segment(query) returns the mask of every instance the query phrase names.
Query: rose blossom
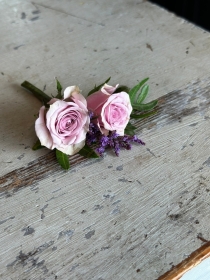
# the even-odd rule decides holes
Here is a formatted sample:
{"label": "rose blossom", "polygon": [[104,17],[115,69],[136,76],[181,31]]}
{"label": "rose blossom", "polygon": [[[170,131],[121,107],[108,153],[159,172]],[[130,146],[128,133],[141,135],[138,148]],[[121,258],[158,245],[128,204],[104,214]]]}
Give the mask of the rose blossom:
{"label": "rose blossom", "polygon": [[47,109],[43,106],[40,109],[39,113],[39,117],[35,123],[35,130],[38,137],[42,145],[50,149],[56,149],[68,155],[72,155],[78,152],[85,145],[86,133],[88,132],[89,128],[90,119],[88,114],[87,105],[86,99],[80,94],[80,89],[76,86],[70,86],[65,89],[64,94],[64,100],[60,100],[55,98],[51,99],[49,103],[51,108]]}
{"label": "rose blossom", "polygon": [[124,134],[124,130],[130,118],[130,115],[132,111],[132,107],[130,101],[129,95],[125,92],[121,92],[114,94],[113,93],[119,85],[117,85],[114,87],[105,84],[99,91],[94,93],[87,97],[87,105],[88,109],[92,111],[97,119],[97,123],[100,129],[103,134],[108,135],[109,131],[114,131],[121,136],[125,135]]}

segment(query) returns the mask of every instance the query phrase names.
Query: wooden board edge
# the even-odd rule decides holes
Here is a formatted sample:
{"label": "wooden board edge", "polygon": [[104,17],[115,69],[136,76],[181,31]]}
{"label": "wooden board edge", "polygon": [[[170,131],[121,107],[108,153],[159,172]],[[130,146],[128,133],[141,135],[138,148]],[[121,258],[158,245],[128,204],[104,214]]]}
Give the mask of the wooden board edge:
{"label": "wooden board edge", "polygon": [[157,280],[178,280],[188,271],[200,263],[207,258],[210,257],[210,241],[208,241],[208,242],[199,248],[195,251],[187,258],[167,272],[158,278]]}

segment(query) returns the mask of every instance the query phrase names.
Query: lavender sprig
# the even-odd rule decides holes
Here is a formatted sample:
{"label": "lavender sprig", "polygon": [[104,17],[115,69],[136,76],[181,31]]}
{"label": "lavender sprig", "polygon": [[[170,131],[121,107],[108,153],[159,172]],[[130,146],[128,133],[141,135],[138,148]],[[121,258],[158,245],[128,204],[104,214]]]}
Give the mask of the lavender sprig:
{"label": "lavender sprig", "polygon": [[145,145],[145,143],[135,135],[133,136],[124,135],[126,136],[120,136],[114,131],[112,132],[110,132],[108,136],[102,136],[99,140],[100,145],[96,150],[99,154],[101,157],[107,148],[112,148],[117,156],[119,156],[119,153],[122,148],[127,149],[125,150],[130,150],[132,146],[131,143],[137,143],[143,145]]}
{"label": "lavender sprig", "polygon": [[97,143],[101,137],[102,135],[102,134],[99,129],[97,125],[91,122],[89,126],[89,131],[86,136],[86,143],[87,145],[91,145]]}
{"label": "lavender sprig", "polygon": [[89,112],[89,114],[91,121],[89,127],[89,131],[87,134],[86,139],[86,143],[89,147],[90,146],[94,144],[99,145],[96,149],[96,152],[102,157],[105,152],[105,150],[109,148],[113,149],[117,157],[118,155],[119,157],[119,153],[122,148],[128,150],[132,149],[132,143],[136,143],[141,145],[145,145],[145,143],[135,135],[132,136],[128,135],[121,136],[114,131],[110,131],[108,135],[107,136],[102,134],[98,126],[98,125],[93,122],[94,116],[93,112]]}

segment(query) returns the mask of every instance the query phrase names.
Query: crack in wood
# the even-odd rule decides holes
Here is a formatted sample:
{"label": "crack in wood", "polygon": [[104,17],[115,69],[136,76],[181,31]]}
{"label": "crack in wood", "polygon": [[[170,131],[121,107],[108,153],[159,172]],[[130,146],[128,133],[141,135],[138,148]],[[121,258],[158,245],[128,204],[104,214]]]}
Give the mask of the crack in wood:
{"label": "crack in wood", "polygon": [[56,12],[64,14],[75,18],[78,19],[91,23],[101,26],[105,26],[105,24],[103,23],[97,22],[81,17],[67,12],[59,9],[55,9],[55,8],[42,4],[33,2],[32,3],[35,7],[39,6],[44,8],[47,9],[52,10]]}

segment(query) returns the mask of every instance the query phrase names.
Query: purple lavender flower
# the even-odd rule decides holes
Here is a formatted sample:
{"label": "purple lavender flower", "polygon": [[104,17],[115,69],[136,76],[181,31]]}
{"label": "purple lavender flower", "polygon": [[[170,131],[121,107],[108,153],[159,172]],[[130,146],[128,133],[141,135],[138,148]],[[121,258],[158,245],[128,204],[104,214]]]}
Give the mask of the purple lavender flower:
{"label": "purple lavender flower", "polygon": [[97,125],[91,122],[89,126],[89,132],[87,134],[86,139],[86,143],[89,145],[93,145],[91,144],[97,143],[97,142],[101,137],[102,135]]}
{"label": "purple lavender flower", "polygon": [[100,154],[98,155],[103,156],[104,152],[105,152],[105,148],[104,147],[100,147],[95,150]]}
{"label": "purple lavender flower", "polygon": [[[98,144],[98,146],[96,149],[100,156],[103,156],[104,153],[107,148],[112,148],[116,155],[119,156],[120,149],[125,148],[123,149],[130,150],[132,146],[131,143],[135,143],[143,145],[145,145],[145,143],[135,135],[133,136],[126,135],[122,136],[118,136],[120,135],[115,132],[117,131],[110,131],[108,135],[106,136],[102,134],[97,124],[91,122],[89,127],[89,131],[87,134],[86,140],[86,144],[89,145]],[[92,112],[89,112],[90,119],[93,119],[94,115]]]}
{"label": "purple lavender flower", "polygon": [[88,113],[91,120],[94,116],[94,113],[93,112],[89,110]]}
{"label": "purple lavender flower", "polygon": [[133,136],[124,135],[126,136],[120,136],[114,131],[115,132],[110,132],[108,136],[105,136],[101,134],[99,135],[97,130],[95,130],[96,134],[91,138],[95,140],[94,144],[95,143],[99,143],[99,147],[95,150],[100,154],[98,155],[102,156],[107,148],[112,148],[117,156],[119,156],[120,149],[125,148],[123,149],[129,150],[132,148],[131,143],[137,143],[143,145],[145,145],[145,143],[135,135]]}
{"label": "purple lavender flower", "polygon": [[107,136],[102,136],[100,140],[101,144],[101,146],[106,147],[109,142],[109,137]]}

